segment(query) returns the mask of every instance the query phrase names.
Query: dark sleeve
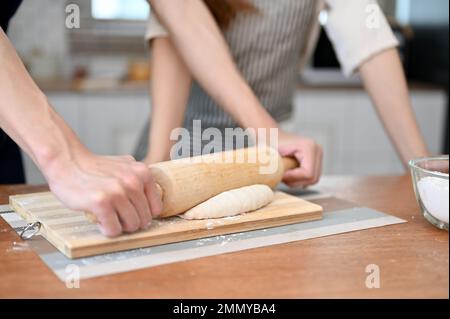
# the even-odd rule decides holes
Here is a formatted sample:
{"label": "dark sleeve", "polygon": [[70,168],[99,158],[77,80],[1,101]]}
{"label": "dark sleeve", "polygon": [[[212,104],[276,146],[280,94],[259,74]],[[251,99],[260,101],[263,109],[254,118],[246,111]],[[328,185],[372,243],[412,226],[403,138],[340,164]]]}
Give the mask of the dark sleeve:
{"label": "dark sleeve", "polygon": [[[25,179],[22,159],[20,151],[18,147],[10,137],[0,128],[0,184],[18,184],[25,183]],[[17,10],[22,0],[0,0],[0,26],[3,30],[6,33],[9,22],[11,18]]]}
{"label": "dark sleeve", "polygon": [[0,27],[6,32],[9,22],[11,18],[16,12],[22,1],[23,0],[3,0],[1,1],[0,2]]}

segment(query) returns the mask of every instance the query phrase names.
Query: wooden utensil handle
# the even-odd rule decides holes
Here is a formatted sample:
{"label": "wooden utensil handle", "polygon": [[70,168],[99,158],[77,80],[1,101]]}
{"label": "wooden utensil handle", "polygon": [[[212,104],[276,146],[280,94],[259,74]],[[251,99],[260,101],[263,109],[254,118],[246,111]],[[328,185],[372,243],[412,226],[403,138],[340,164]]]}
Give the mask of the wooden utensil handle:
{"label": "wooden utensil handle", "polygon": [[291,157],[282,157],[282,160],[284,171],[285,172],[289,170],[294,169],[300,167],[300,163],[295,158]]}

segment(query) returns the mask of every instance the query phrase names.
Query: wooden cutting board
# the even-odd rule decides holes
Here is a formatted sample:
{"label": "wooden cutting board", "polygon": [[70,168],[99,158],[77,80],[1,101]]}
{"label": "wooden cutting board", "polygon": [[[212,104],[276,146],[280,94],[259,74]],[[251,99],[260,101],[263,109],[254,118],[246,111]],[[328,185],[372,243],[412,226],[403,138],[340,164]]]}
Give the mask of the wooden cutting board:
{"label": "wooden cutting board", "polygon": [[69,258],[77,258],[125,250],[152,246],[201,238],[278,226],[320,219],[322,215],[322,207],[282,192],[276,192],[274,201],[268,205],[256,211],[241,215],[216,219],[202,220],[185,220],[177,216],[162,219],[154,220],[152,226],[147,230],[120,236],[116,238],[108,238],[102,235],[95,224],[88,221],[83,212],[72,211],[66,208],[49,192],[10,196],[10,206],[28,222],[41,222],[40,233],[59,250]]}

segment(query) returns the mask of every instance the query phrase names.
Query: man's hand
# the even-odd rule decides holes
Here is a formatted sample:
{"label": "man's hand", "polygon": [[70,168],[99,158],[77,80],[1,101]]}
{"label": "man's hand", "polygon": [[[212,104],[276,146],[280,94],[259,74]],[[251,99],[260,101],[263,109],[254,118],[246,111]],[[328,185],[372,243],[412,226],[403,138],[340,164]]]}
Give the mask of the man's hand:
{"label": "man's hand", "polygon": [[315,184],[319,181],[322,171],[323,151],[321,146],[317,144],[314,140],[283,132],[280,132],[279,139],[279,151],[282,156],[291,156],[296,158],[300,164],[300,168],[293,169],[286,172],[283,177],[283,182],[291,187],[304,187]]}
{"label": "man's hand", "polygon": [[146,228],[150,225],[152,218],[160,214],[162,207],[161,199],[149,170],[145,164],[138,162],[131,156],[119,156],[115,157],[97,156],[90,153],[75,158],[69,164],[55,163],[45,172],[52,192],[70,209],[85,211],[89,211],[96,215],[101,230],[104,235],[112,237],[119,235],[124,232],[132,232]]}
{"label": "man's hand", "polygon": [[72,209],[93,212],[99,221],[102,232],[109,237],[147,227],[153,216],[158,215],[161,210],[161,202],[148,168],[142,163],[137,163],[132,157],[97,157],[86,149],[76,135],[53,109],[43,93],[30,77],[15,50],[0,27],[0,87],[3,95],[0,101],[0,126],[32,159],[44,174],[54,194],[68,207]]}

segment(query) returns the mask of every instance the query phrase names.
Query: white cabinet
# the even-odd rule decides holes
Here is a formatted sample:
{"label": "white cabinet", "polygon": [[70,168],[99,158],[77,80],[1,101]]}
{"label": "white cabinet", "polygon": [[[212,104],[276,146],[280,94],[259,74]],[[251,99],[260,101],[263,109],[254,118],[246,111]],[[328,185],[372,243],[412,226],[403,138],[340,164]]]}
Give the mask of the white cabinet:
{"label": "white cabinet", "polygon": [[[323,146],[325,151],[324,170],[325,174],[355,174],[360,175],[383,174],[400,174],[405,173],[403,167],[366,93],[361,90],[307,90],[299,91],[294,97],[295,112],[293,117],[287,124],[290,131],[314,138]],[[422,132],[431,152],[440,155],[445,127],[444,122],[446,114],[446,96],[442,91],[413,90],[411,94],[413,106]]]}
{"label": "white cabinet", "polygon": [[[295,109],[292,119],[284,124],[290,131],[315,138],[324,146],[325,152],[324,170],[326,174],[357,174],[361,175],[380,174],[400,174],[404,172],[401,164],[380,123],[368,97],[362,90],[350,89],[322,90],[313,89],[298,91],[293,98]],[[146,90],[133,90],[110,93],[48,93],[49,99],[57,111],[70,125],[85,144],[93,151],[100,154],[132,154],[143,126],[149,117],[149,102]],[[446,105],[446,98],[443,92],[436,90],[430,91],[418,90],[412,92],[413,105],[426,140],[433,153],[440,153],[443,134]],[[32,184],[45,183],[44,179],[29,158],[25,158],[27,182]]]}
{"label": "white cabinet", "polygon": [[148,96],[145,94],[131,95],[127,94],[123,95],[116,94],[107,96],[101,95],[93,95],[85,97],[80,109],[82,120],[82,141],[95,153],[108,155],[131,154],[134,152],[140,132],[146,121],[149,117],[149,107]]}

